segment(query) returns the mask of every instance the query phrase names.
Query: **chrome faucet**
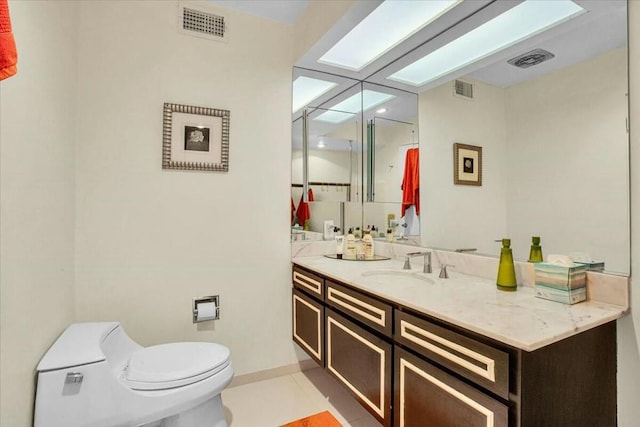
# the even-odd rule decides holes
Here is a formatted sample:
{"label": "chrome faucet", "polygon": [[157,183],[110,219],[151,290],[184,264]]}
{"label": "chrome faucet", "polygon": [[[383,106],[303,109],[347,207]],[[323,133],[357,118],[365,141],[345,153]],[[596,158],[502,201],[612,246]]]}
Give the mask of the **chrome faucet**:
{"label": "chrome faucet", "polygon": [[431,251],[426,251],[424,252],[412,252],[406,254],[405,262],[402,270],[411,270],[410,258],[418,256],[424,256],[424,264],[423,273],[432,273],[431,258]]}

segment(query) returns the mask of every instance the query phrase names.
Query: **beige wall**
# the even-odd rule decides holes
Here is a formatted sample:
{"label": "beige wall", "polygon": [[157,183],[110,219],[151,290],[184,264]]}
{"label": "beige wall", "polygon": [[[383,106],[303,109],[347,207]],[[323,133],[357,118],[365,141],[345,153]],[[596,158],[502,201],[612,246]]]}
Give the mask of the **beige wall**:
{"label": "beige wall", "polygon": [[[229,19],[229,43],[221,43],[176,32],[176,2],[144,2],[103,1],[82,3],[79,33],[78,128],[76,285],[77,321],[118,320],[133,339],[144,346],[174,341],[216,341],[230,347],[236,375],[295,363],[296,356],[291,337],[290,305],[289,188],[291,169],[291,102],[292,26],[224,9]],[[161,170],[162,108],[164,102],[228,109],[231,113],[229,173],[218,173]],[[194,326],[191,317],[192,297],[220,294],[221,320]]]}
{"label": "beige wall", "polygon": [[632,256],[631,263],[632,279],[631,306],[632,310],[630,315],[618,321],[618,423],[620,427],[636,427],[640,418],[640,406],[638,405],[640,393],[640,24],[640,1],[634,0],[628,2],[629,8],[629,58],[630,120],[631,130],[630,134],[631,174],[631,234]]}
{"label": "beige wall", "polygon": [[0,83],[0,416],[0,424],[4,427],[26,427],[32,425],[35,369],[44,352],[74,318],[74,253],[75,163],[76,41],[77,4],[73,2],[24,2],[10,2],[10,11],[19,55],[18,74]]}

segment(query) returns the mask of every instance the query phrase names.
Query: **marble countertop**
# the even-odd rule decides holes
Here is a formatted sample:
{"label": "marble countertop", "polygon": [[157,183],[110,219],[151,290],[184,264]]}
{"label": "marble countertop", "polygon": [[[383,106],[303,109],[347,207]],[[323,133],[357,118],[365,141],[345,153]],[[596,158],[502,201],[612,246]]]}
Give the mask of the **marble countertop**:
{"label": "marble countertop", "polygon": [[[438,279],[438,268],[431,274],[423,274],[417,265],[410,274],[402,271],[403,261],[397,260],[363,262],[331,259],[323,256],[293,257],[293,263],[339,281],[431,316],[526,351],[532,351],[619,318],[626,314],[627,308],[591,300],[572,305],[567,305],[534,297],[534,288],[520,286],[516,292],[504,292],[497,289],[494,280],[449,271],[450,279]],[[373,272],[373,275],[363,276],[365,272]],[[428,281],[420,279],[426,277]]]}

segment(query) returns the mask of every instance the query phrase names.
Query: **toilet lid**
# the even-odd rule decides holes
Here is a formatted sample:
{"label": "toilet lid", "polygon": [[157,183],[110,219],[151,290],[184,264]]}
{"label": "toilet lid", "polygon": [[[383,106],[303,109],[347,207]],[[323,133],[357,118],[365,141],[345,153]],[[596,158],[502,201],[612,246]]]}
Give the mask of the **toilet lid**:
{"label": "toilet lid", "polygon": [[230,363],[230,352],[227,347],[213,343],[188,342],[184,343],[174,343],[148,347],[139,350],[133,353],[124,374],[124,380],[132,389],[147,390],[153,390],[177,387],[187,385],[209,377],[223,369]]}

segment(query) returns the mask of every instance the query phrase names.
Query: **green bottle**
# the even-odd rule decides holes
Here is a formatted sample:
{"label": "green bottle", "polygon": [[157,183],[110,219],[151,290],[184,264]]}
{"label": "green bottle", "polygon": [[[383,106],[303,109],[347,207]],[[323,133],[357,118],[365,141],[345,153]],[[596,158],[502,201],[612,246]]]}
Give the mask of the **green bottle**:
{"label": "green bottle", "polygon": [[540,245],[540,237],[536,236],[532,236],[532,244],[530,249],[530,253],[528,261],[532,263],[542,262],[543,258],[542,249]]}
{"label": "green bottle", "polygon": [[517,285],[512,251],[510,247],[511,241],[510,239],[505,238],[501,240],[497,240],[497,242],[502,242],[502,245],[497,278],[497,286],[499,290],[508,291],[513,291],[517,290]]}

